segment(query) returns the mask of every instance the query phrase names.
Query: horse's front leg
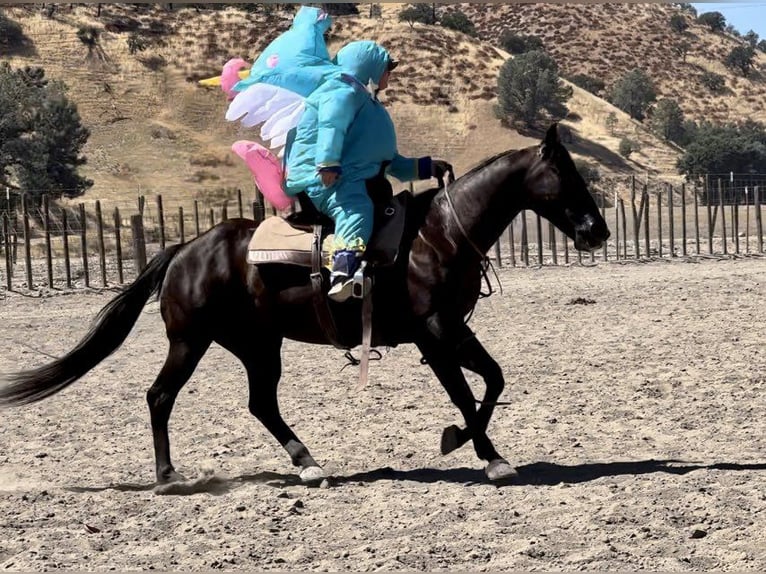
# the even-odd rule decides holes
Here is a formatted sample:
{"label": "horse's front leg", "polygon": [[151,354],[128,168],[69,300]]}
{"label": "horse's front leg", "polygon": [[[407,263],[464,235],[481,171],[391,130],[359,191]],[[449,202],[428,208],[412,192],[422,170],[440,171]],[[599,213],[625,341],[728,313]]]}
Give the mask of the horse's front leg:
{"label": "horse's front leg", "polygon": [[[477,345],[483,351],[470,330],[459,320],[446,322],[437,316],[432,316],[427,322],[427,327],[416,343],[428,363],[454,403],[463,415],[466,425],[465,435],[472,439],[477,456],[489,463],[486,469],[487,475],[491,480],[500,480],[517,476],[516,471],[498,454],[486,433],[486,430],[493,408],[485,406],[477,411],[475,398],[460,368],[481,354],[475,351]],[[499,386],[497,377],[491,378],[492,383],[488,385],[484,403],[494,402],[502,390],[502,376],[499,377]],[[468,348],[468,354],[463,356]]]}
{"label": "horse's front leg", "polygon": [[[458,356],[461,366],[477,374],[483,378],[486,386],[485,394],[477,414],[477,424],[482,431],[486,432],[498,399],[502,393],[505,383],[501,368],[498,364],[489,354],[473,334],[470,338],[465,339],[458,347]],[[447,454],[461,447],[471,439],[471,434],[468,428],[462,428],[452,425],[444,430],[441,445],[442,454]]]}

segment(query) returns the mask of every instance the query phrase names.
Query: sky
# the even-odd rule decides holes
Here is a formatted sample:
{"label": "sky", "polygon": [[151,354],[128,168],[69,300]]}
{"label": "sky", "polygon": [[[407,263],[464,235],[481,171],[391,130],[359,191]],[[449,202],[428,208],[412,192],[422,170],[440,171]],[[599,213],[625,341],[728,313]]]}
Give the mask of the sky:
{"label": "sky", "polygon": [[751,29],[758,33],[761,39],[766,39],[766,1],[754,1],[726,2],[715,2],[693,3],[699,14],[706,12],[718,11],[724,15],[728,24],[732,24],[740,33],[745,34]]}

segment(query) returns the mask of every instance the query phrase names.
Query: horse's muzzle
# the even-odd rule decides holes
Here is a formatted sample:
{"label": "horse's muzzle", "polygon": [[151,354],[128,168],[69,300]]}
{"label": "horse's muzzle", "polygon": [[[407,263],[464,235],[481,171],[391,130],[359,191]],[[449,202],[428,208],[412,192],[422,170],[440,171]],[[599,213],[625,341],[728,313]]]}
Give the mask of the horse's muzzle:
{"label": "horse's muzzle", "polygon": [[575,227],[575,238],[574,242],[576,249],[583,251],[594,251],[600,248],[610,236],[610,232],[605,221],[599,215],[598,219],[588,215],[583,223]]}

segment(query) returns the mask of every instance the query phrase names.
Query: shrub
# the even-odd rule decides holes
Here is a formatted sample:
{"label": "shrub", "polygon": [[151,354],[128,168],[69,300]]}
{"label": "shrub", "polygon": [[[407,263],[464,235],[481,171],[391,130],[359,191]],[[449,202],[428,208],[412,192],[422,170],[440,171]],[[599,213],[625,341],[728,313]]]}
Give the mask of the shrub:
{"label": "shrub", "polygon": [[512,54],[520,54],[532,51],[540,51],[544,49],[542,40],[538,37],[530,35],[520,35],[510,31],[504,31],[500,38],[500,46],[506,51]]}
{"label": "shrub", "polygon": [[677,33],[683,33],[689,26],[688,22],[684,16],[680,14],[673,14],[670,19],[669,24],[672,30]]}
{"label": "shrub", "polygon": [[443,27],[455,30],[471,36],[476,36],[476,29],[473,23],[462,11],[454,10],[442,16],[440,22]]}
{"label": "shrub", "polygon": [[700,76],[700,82],[713,93],[719,93],[724,91],[725,87],[725,80],[723,76],[714,72],[706,71]]}
{"label": "shrub", "polygon": [[600,94],[605,88],[605,84],[601,79],[585,74],[576,74],[567,79],[579,87],[588,91],[594,94]]}
{"label": "shrub", "polygon": [[627,138],[623,138],[619,144],[618,151],[620,155],[627,159],[635,152],[639,150],[639,147],[637,143]]}

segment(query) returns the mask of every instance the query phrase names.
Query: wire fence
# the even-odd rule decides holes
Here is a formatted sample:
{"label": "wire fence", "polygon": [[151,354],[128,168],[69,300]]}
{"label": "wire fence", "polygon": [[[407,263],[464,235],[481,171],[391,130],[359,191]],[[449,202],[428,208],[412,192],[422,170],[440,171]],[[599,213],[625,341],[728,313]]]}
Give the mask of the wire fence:
{"label": "wire fence", "polygon": [[[62,289],[117,286],[132,281],[149,258],[170,244],[187,242],[230,217],[261,219],[268,213],[276,213],[257,192],[255,198],[246,200],[238,190],[236,200],[213,203],[194,201],[165,203],[161,195],[148,199],[141,195],[136,201],[57,203],[44,196],[39,204],[22,195],[7,194],[4,203],[0,197],[0,262],[0,288]],[[604,261],[649,260],[700,256],[760,255],[764,253],[763,213],[766,176],[723,174],[727,177],[709,176],[699,184],[674,186],[667,183],[629,178],[615,179],[605,184],[612,193],[598,192],[595,197],[613,234],[599,252],[585,253],[574,250],[570,239],[548,222],[531,212],[521,212],[489,253],[498,265],[524,266],[565,265]]]}

